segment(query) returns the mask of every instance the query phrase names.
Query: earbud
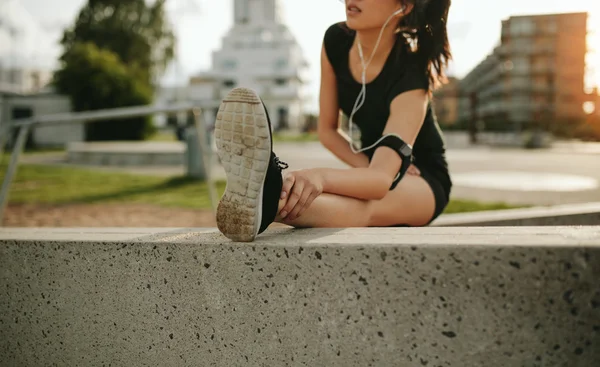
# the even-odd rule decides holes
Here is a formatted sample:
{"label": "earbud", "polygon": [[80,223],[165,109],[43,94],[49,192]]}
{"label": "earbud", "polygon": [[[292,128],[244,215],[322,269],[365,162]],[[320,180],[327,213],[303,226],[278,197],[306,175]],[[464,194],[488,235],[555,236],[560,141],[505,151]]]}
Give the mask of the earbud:
{"label": "earbud", "polygon": [[401,14],[405,11],[405,7],[402,7],[402,8],[393,13],[392,16],[396,16]]}

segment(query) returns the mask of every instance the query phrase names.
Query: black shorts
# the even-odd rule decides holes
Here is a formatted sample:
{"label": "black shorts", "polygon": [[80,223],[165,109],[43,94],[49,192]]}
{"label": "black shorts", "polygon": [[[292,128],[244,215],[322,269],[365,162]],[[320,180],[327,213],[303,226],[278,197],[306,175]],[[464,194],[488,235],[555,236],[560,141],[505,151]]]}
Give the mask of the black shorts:
{"label": "black shorts", "polygon": [[428,223],[429,224],[439,217],[443,212],[446,208],[449,202],[450,192],[451,188],[451,184],[447,183],[442,183],[441,180],[436,177],[426,168],[419,168],[421,173],[421,177],[426,181],[432,190],[434,195],[435,201],[435,209],[434,214],[431,219]]}
{"label": "black shorts", "polygon": [[[425,180],[430,187],[434,195],[435,205],[434,214],[427,224],[428,225],[440,216],[446,208],[449,202],[450,192],[452,184],[448,175],[444,174],[444,179],[441,179],[432,174],[430,170],[426,167],[417,167],[421,173],[421,177]],[[401,224],[390,226],[393,227],[412,227],[409,225]]]}

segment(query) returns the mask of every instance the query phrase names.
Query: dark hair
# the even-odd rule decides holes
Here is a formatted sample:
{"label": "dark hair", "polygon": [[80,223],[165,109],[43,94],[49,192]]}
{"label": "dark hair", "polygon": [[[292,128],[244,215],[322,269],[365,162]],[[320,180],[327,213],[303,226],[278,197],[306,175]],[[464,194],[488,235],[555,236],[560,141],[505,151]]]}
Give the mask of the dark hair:
{"label": "dark hair", "polygon": [[409,43],[412,40],[416,41],[416,49],[412,50],[426,63],[427,67],[426,71],[429,78],[432,89],[439,84],[444,82],[445,78],[445,69],[448,65],[448,61],[452,58],[447,31],[447,22],[451,0],[399,0],[405,5],[412,5],[413,7],[411,12],[402,18],[398,25],[401,32],[399,34],[399,41],[405,40]]}

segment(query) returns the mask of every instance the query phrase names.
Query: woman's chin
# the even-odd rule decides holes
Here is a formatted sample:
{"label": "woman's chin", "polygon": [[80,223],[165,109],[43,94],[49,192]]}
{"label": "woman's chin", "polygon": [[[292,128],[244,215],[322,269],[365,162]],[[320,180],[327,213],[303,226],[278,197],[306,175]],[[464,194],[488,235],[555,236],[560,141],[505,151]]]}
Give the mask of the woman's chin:
{"label": "woman's chin", "polygon": [[357,21],[356,20],[351,18],[347,18],[346,22],[346,26],[350,29],[356,31],[358,31],[364,29],[364,25],[360,24],[362,23]]}

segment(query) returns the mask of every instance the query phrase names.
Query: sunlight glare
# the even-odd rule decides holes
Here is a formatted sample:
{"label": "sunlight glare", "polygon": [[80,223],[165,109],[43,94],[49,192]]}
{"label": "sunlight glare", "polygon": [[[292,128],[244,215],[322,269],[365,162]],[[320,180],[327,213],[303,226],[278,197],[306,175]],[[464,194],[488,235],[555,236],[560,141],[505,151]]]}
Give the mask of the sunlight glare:
{"label": "sunlight glare", "polygon": [[583,109],[586,114],[590,115],[594,113],[596,108],[595,104],[592,102],[585,102],[583,106]]}

